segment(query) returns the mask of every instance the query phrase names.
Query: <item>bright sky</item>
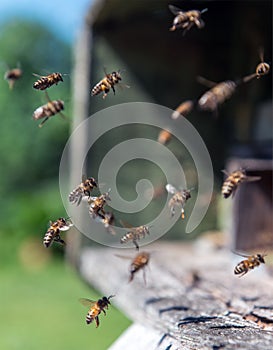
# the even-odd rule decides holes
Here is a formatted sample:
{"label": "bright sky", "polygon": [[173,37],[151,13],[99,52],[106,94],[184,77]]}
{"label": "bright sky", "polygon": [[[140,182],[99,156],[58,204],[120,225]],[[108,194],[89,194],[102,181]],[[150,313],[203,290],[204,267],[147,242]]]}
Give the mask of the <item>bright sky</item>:
{"label": "bright sky", "polygon": [[84,16],[93,0],[0,0],[0,26],[10,19],[17,17],[35,20],[49,26],[54,33],[66,41],[70,43],[74,41],[83,21]]}

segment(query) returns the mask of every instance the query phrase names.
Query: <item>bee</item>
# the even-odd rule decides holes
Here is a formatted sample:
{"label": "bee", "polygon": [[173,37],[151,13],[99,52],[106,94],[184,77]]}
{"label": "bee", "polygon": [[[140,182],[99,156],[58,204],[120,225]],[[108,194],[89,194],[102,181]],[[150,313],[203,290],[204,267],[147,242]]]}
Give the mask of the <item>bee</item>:
{"label": "bee", "polygon": [[184,12],[180,9],[175,6],[171,5],[169,5],[170,12],[171,11],[176,17],[174,18],[172,28],[171,26],[170,31],[174,31],[177,29],[184,29],[183,34],[183,35],[195,25],[200,29],[204,27],[205,26],[205,22],[201,19],[201,15],[208,10],[207,8],[202,10],[203,11],[196,10],[192,10]]}
{"label": "bee", "polygon": [[135,273],[141,269],[143,270],[143,277],[145,285],[146,285],[145,268],[146,267],[148,263],[150,258],[150,254],[146,252],[142,252],[142,253],[137,254],[133,260],[130,266],[130,275],[129,282],[131,282],[133,280],[134,276]]}
{"label": "bee", "polygon": [[14,68],[7,71],[6,72],[4,76],[4,79],[8,81],[9,87],[11,89],[13,89],[13,87],[16,81],[22,77],[23,71],[19,68]]}
{"label": "bee", "polygon": [[103,93],[103,99],[106,98],[108,92],[112,89],[115,96],[115,90],[114,85],[118,84],[122,79],[120,71],[114,71],[111,73],[107,74],[104,68],[105,76],[105,77],[92,88],[91,95],[94,96],[100,94],[102,91]]}
{"label": "bee", "polygon": [[179,105],[173,113],[171,117],[174,121],[175,120],[182,116],[183,117],[187,116],[192,110],[194,106],[194,102],[191,100],[187,100]]}
{"label": "bee", "polygon": [[[142,269],[143,271],[143,279],[146,286],[146,282],[145,269],[149,263],[150,255],[148,252],[140,252],[142,253],[138,253],[133,259],[130,265],[129,271],[130,273],[129,281],[127,282],[131,282],[133,279],[136,272]],[[130,257],[121,255],[116,255],[119,257],[125,259],[131,259]]]}
{"label": "bee", "polygon": [[237,254],[248,259],[243,260],[237,264],[235,268],[234,269],[234,274],[239,275],[241,275],[238,277],[241,277],[246,274],[249,270],[254,269],[254,268],[259,266],[262,263],[266,264],[265,263],[264,256],[265,258],[266,254],[246,255],[240,254],[235,253]]}
{"label": "bee", "polygon": [[113,225],[115,220],[114,216],[112,212],[106,212],[104,215],[104,217],[99,216],[95,219],[99,222],[103,224],[108,233],[115,235],[116,233],[112,226]]}
{"label": "bee", "polygon": [[87,179],[85,175],[82,175],[82,181],[79,186],[76,187],[69,195],[69,202],[71,202],[73,204],[77,203],[77,207],[80,204],[83,197],[83,196],[87,196],[90,198],[92,190],[95,188],[93,187],[97,187],[97,183],[95,179],[92,177]]}
{"label": "bee", "polygon": [[198,102],[198,106],[201,110],[214,112],[217,111],[218,107],[231,97],[235,92],[239,82],[236,82],[229,80],[218,83],[212,82],[202,77],[198,77],[198,81],[201,83],[211,87],[211,89],[207,91],[199,98]]}
{"label": "bee", "polygon": [[45,105],[39,107],[35,110],[33,114],[33,118],[34,120],[38,120],[44,118],[45,118],[39,125],[39,127],[42,127],[45,122],[51,117],[57,114],[58,112],[64,118],[66,117],[60,112],[65,109],[64,108],[64,102],[61,100],[55,100],[51,101],[46,92],[46,96],[48,101]]}
{"label": "bee", "polygon": [[106,312],[105,309],[108,309],[108,305],[112,305],[111,304],[109,299],[114,297],[114,295],[110,295],[108,298],[104,296],[100,299],[96,301],[84,298],[79,299],[79,300],[84,306],[88,306],[90,308],[87,314],[86,319],[86,323],[89,324],[93,322],[95,319],[96,325],[96,329],[99,325],[99,316],[102,311],[106,316]]}
{"label": "bee", "polygon": [[132,241],[135,246],[137,250],[139,250],[139,246],[137,242],[138,241],[145,237],[145,236],[151,232],[149,232],[149,228],[147,225],[143,225],[136,227],[134,227],[131,225],[122,221],[121,220],[121,224],[125,227],[130,229],[130,231],[125,234],[120,240],[120,243],[123,244]]}
{"label": "bee", "polygon": [[172,133],[167,130],[163,130],[165,129],[161,130],[158,136],[158,142],[164,145],[170,142],[170,141],[172,137]]}
{"label": "bee", "polygon": [[97,197],[90,197],[88,200],[89,208],[89,212],[93,219],[95,219],[99,217],[104,220],[106,214],[104,210],[104,207],[106,203],[106,201],[111,201],[111,199],[109,195],[110,189],[109,191]]}
{"label": "bee", "polygon": [[185,218],[184,211],[184,206],[187,200],[191,198],[191,193],[190,195],[191,190],[184,189],[182,190],[177,190],[173,185],[169,184],[168,183],[165,187],[168,193],[172,194],[173,195],[169,201],[168,205],[170,209],[171,213],[172,218],[173,217],[175,213],[175,206],[181,205],[181,218],[183,219]]}
{"label": "bee", "polygon": [[63,82],[62,74],[57,72],[55,73],[53,73],[46,76],[41,76],[33,73],[33,75],[38,77],[41,79],[39,79],[33,84],[33,88],[39,90],[44,90],[54,85],[55,83],[56,85],[60,82]]}
{"label": "bee", "polygon": [[50,247],[53,242],[53,241],[59,243],[65,246],[65,242],[61,239],[60,234],[60,232],[66,231],[70,229],[73,225],[71,221],[62,217],[60,218],[54,222],[50,222],[50,226],[47,231],[44,237],[43,242],[43,243],[46,248]]}
{"label": "bee", "polygon": [[270,65],[268,63],[264,62],[264,50],[262,49],[259,50],[259,55],[261,62],[257,65],[256,70],[256,74],[258,80],[261,76],[268,74],[270,70]]}
{"label": "bee", "polygon": [[248,176],[246,175],[246,171],[242,169],[243,170],[238,170],[231,172],[233,173],[229,173],[225,170],[221,170],[227,177],[222,186],[222,193],[224,197],[224,198],[228,198],[230,195],[234,196],[237,188],[243,182],[251,182],[260,180],[262,178],[259,176]]}

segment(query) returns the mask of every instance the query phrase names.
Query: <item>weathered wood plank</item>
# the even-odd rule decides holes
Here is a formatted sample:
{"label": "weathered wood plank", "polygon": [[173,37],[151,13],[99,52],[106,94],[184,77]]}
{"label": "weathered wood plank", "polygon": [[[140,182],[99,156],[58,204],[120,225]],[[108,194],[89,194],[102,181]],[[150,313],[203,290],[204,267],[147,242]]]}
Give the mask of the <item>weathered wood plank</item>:
{"label": "weathered wood plank", "polygon": [[[238,260],[228,251],[224,249],[215,250],[202,243],[198,243],[194,245],[183,245],[179,243],[160,243],[149,246],[148,250],[152,252],[151,262],[147,273],[147,286],[144,285],[141,271],[135,277],[134,282],[128,283],[129,274],[128,269],[130,262],[115,256],[115,254],[136,255],[136,251],[123,252],[109,248],[85,248],[81,255],[80,273],[87,281],[106,295],[116,294],[113,303],[129,316],[134,321],[151,328],[162,335],[166,335],[180,344],[181,349],[244,349],[253,350],[258,348],[266,350],[272,348],[273,340],[273,282],[262,266],[240,279],[233,275],[233,269]],[[128,344],[127,349],[135,349]],[[267,315],[263,315],[266,309]]]}

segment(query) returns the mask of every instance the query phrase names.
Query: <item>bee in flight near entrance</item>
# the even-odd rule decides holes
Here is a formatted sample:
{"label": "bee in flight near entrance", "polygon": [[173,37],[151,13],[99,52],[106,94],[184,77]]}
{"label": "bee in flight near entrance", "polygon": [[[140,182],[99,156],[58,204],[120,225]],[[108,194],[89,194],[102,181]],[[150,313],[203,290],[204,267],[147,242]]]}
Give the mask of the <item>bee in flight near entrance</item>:
{"label": "bee in flight near entrance", "polygon": [[10,89],[13,89],[13,87],[16,81],[22,77],[23,71],[19,68],[15,68],[7,70],[4,76],[4,79],[7,80]]}
{"label": "bee in flight near entrance", "polygon": [[109,191],[97,197],[90,197],[88,200],[89,208],[89,212],[92,218],[95,219],[99,217],[104,220],[105,218],[106,213],[105,212],[104,207],[107,203],[107,201],[111,201],[111,199],[109,195],[110,189],[109,190]]}
{"label": "bee in flight near entrance", "polygon": [[86,317],[86,323],[89,324],[93,322],[95,319],[96,325],[96,329],[99,325],[99,316],[102,311],[106,316],[106,311],[104,310],[109,308],[107,306],[111,304],[109,299],[114,297],[114,295],[110,295],[108,298],[104,296],[100,299],[96,301],[84,298],[79,299],[79,300],[84,306],[88,306],[90,309]]}
{"label": "bee in flight near entrance", "polygon": [[229,80],[218,83],[213,82],[206,79],[202,77],[198,77],[197,79],[200,83],[210,87],[210,90],[206,91],[198,100],[198,106],[201,110],[206,111],[217,112],[219,106],[229,99],[235,93],[236,89],[240,82],[240,81],[236,82]]}
{"label": "bee in flight near entrance", "polygon": [[83,197],[83,196],[87,196],[90,198],[92,190],[95,188],[93,187],[97,187],[97,183],[95,179],[92,177],[87,179],[85,175],[82,175],[82,181],[79,186],[76,187],[69,195],[69,202],[71,202],[73,204],[77,203],[77,207],[80,204]]}
{"label": "bee in flight near entrance", "polygon": [[108,233],[115,235],[116,233],[112,226],[114,225],[115,217],[114,219],[114,214],[111,212],[105,212],[103,219],[101,216],[97,216],[95,220],[103,224]]}
{"label": "bee in flight near entrance", "polygon": [[63,82],[62,74],[57,72],[55,73],[53,73],[46,76],[42,76],[33,73],[33,75],[39,77],[39,79],[33,84],[33,88],[39,90],[44,90],[54,85],[56,85],[60,82]]}
{"label": "bee in flight near entrance", "polygon": [[245,170],[238,170],[231,172],[233,173],[229,173],[225,170],[221,170],[227,177],[222,186],[222,193],[225,199],[226,198],[230,197],[231,194],[233,197],[239,185],[243,182],[251,182],[260,180],[262,178],[259,176],[247,176]]}
{"label": "bee in flight near entrance", "polygon": [[53,241],[59,243],[65,246],[65,242],[61,239],[60,234],[61,232],[69,230],[73,225],[71,221],[62,217],[60,218],[54,222],[50,222],[50,226],[47,231],[44,237],[43,242],[43,243],[46,248],[50,247],[53,242]]}
{"label": "bee in flight near entrance", "polygon": [[256,67],[256,69],[255,73],[247,76],[242,79],[244,81],[242,82],[247,82],[255,78],[259,79],[261,77],[268,74],[270,70],[270,64],[265,62],[264,61],[264,52],[263,48],[260,48],[259,52],[259,56],[261,61]]}
{"label": "bee in flight near entrance", "polygon": [[[104,68],[105,77],[92,88],[91,95],[94,96],[100,94],[102,91],[103,93],[103,99],[106,98],[107,95],[110,90],[111,88],[115,96],[115,88],[114,86],[119,83],[122,79],[121,75],[121,71],[114,71],[111,73],[107,74],[106,70]],[[128,88],[130,87],[127,85],[121,85]]]}
{"label": "bee in flight near entrance", "polygon": [[265,258],[266,254],[246,255],[236,253],[236,254],[246,258],[248,259],[242,260],[242,261],[238,263],[234,269],[234,274],[239,275],[241,275],[238,277],[241,277],[247,273],[250,270],[254,269],[254,268],[259,266],[262,263],[266,264],[265,263],[264,256]]}
{"label": "bee in flight near entrance", "polygon": [[175,206],[181,206],[181,218],[183,219],[185,218],[184,211],[184,207],[186,203],[187,200],[191,198],[191,193],[190,195],[191,190],[184,189],[182,190],[177,190],[173,185],[169,184],[167,184],[165,188],[166,188],[167,192],[173,195],[169,201],[168,205],[170,209],[171,213],[171,216],[174,216],[175,212]]}
{"label": "bee in flight near entrance", "polygon": [[[143,277],[144,283],[146,286],[146,282],[145,269],[149,263],[150,255],[148,252],[142,252],[140,253],[139,253],[135,256],[130,265],[130,273],[129,282],[133,281],[133,280],[135,273],[142,269],[143,271]],[[125,259],[131,259],[130,257],[121,255],[116,255],[119,257]]]}
{"label": "bee in flight near entrance", "polygon": [[125,234],[120,240],[120,243],[123,244],[132,241],[135,246],[137,250],[139,250],[139,246],[137,242],[138,241],[145,237],[146,235],[150,233],[149,231],[149,227],[145,225],[137,226],[139,227],[134,227],[131,225],[122,221],[121,222],[122,226],[131,230]]}
{"label": "bee in flight near entrance", "polygon": [[181,117],[186,117],[192,110],[194,106],[194,102],[191,100],[187,100],[180,104],[173,113],[171,117],[174,121],[175,120]]}
{"label": "bee in flight near entrance", "polygon": [[170,131],[164,129],[162,130],[161,130],[158,136],[158,142],[164,145],[170,142],[170,141],[172,137],[172,135]]}
{"label": "bee in flight near entrance", "polygon": [[170,31],[174,31],[177,29],[184,29],[183,34],[183,35],[195,25],[200,29],[204,27],[205,26],[205,22],[201,19],[201,15],[208,10],[207,8],[202,10],[203,11],[195,10],[185,11],[185,12],[175,6],[169,4],[169,8],[172,13],[176,16],[173,21],[173,25],[170,29]]}
{"label": "bee in flight near entrance", "polygon": [[39,107],[34,111],[33,115],[33,119],[36,120],[43,119],[41,123],[40,122],[39,127],[42,127],[45,122],[51,117],[59,113],[62,117],[62,118],[66,119],[66,117],[60,112],[65,109],[64,108],[64,102],[61,100],[54,100],[52,102],[49,98],[48,94],[46,92],[46,97],[48,101],[45,105]]}

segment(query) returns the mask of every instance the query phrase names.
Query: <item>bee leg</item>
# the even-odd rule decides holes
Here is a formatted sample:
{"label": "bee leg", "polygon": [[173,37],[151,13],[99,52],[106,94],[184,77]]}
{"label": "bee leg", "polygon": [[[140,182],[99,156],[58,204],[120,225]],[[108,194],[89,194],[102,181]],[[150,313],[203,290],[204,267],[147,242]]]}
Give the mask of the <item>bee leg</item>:
{"label": "bee leg", "polygon": [[131,272],[130,275],[128,283],[129,281],[129,284],[132,280],[133,281],[134,276],[134,272]]}
{"label": "bee leg", "polygon": [[50,118],[48,117],[46,117],[39,125],[40,129],[42,127],[45,122]]}
{"label": "bee leg", "polygon": [[144,284],[146,287],[147,282],[146,284],[146,279],[145,266],[143,270],[143,276]]}
{"label": "bee leg", "polygon": [[112,88],[114,94],[115,96],[115,89],[113,85]]}
{"label": "bee leg", "polygon": [[81,202],[82,198],[82,196],[80,195],[77,202],[77,206],[79,206]]}
{"label": "bee leg", "polygon": [[139,246],[136,240],[133,240],[133,244],[135,245],[137,251],[138,249],[139,251]]}
{"label": "bee leg", "polygon": [[65,245],[65,241],[61,239],[60,235],[56,235],[56,238],[55,236],[54,241],[63,245]]}
{"label": "bee leg", "polygon": [[97,315],[95,318],[96,326],[97,329],[99,326],[99,319]]}
{"label": "bee leg", "polygon": [[[103,312],[106,317],[106,313],[104,309],[102,309]],[[107,306],[107,308],[108,308],[108,307]]]}

